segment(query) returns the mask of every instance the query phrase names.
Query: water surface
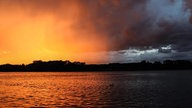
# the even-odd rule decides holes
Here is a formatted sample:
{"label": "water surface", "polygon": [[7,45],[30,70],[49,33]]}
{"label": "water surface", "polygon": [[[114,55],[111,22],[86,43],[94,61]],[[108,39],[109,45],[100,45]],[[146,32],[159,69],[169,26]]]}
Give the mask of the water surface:
{"label": "water surface", "polygon": [[8,72],[0,72],[0,107],[106,107],[113,108],[122,107],[120,108],[127,107],[133,108],[138,107],[164,108],[177,107],[192,107],[192,71],[136,71],[134,72],[27,72],[23,73],[15,72],[16,73]]}

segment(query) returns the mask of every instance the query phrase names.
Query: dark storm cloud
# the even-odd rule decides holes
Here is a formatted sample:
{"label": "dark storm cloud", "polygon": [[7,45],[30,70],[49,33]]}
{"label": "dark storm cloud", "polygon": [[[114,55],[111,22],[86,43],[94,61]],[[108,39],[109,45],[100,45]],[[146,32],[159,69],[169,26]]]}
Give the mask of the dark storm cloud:
{"label": "dark storm cloud", "polygon": [[[0,0],[0,4],[10,4],[10,7],[14,7],[17,6],[21,8],[25,8],[27,12],[33,15],[40,14],[48,12],[54,14],[58,19],[62,20],[63,17],[66,17],[66,14],[71,12],[73,8],[69,8],[67,7],[76,6],[80,10],[80,15],[77,14],[77,17],[78,21],[76,21],[73,27],[78,31],[82,31],[89,30],[90,26],[99,34],[100,38],[107,38],[109,46],[109,50],[117,51],[119,50],[128,49],[132,47],[140,49],[153,48],[161,48],[162,46],[171,45],[173,46],[173,50],[184,51],[190,51],[192,48],[191,41],[192,43],[192,24],[191,26],[192,18],[191,14],[192,10],[192,0]],[[84,38],[89,38],[83,34],[84,35],[79,34],[79,37]]]}
{"label": "dark storm cloud", "polygon": [[171,53],[173,51],[170,49],[163,49],[161,48],[157,51],[160,53]]}
{"label": "dark storm cloud", "polygon": [[192,1],[190,0],[185,0],[184,5],[185,5],[185,9],[190,11],[191,13],[191,15],[189,19],[189,21],[192,25],[192,9],[191,11],[192,7]]}
{"label": "dark storm cloud", "polygon": [[[141,43],[142,46],[143,44],[140,40],[143,38],[144,32],[149,32],[146,30],[141,30],[150,25],[150,19],[148,18],[148,14],[145,10],[147,0],[136,0],[138,1],[132,0],[119,0],[118,5],[112,5],[110,4],[111,0],[106,0],[108,1],[108,3],[104,5],[90,6],[95,8],[93,10],[89,9],[87,10],[91,10],[89,13],[94,10],[94,15],[90,18],[92,19],[91,22],[93,22],[98,32],[104,33],[109,38],[109,42],[111,50],[116,50],[125,49],[129,47],[136,46]],[[139,34],[138,32],[143,32],[143,34]],[[96,4],[92,2],[92,4],[94,4],[95,5]],[[140,41],[140,43],[137,42]]]}
{"label": "dark storm cloud", "polygon": [[[92,21],[98,31],[98,32],[105,33],[108,38],[110,42],[110,50],[117,51],[115,54],[113,51],[112,61],[120,62],[121,61],[132,61],[149,60],[153,61],[157,60],[174,59],[184,59],[191,60],[192,57],[190,56],[192,47],[192,23],[191,25],[192,19],[192,4],[191,0],[136,0],[119,0],[118,5],[112,5],[108,3],[102,6],[98,5],[92,10],[90,9],[89,13],[94,10],[94,16],[92,16]],[[170,46],[172,47],[167,49],[162,47]],[[149,52],[154,50],[156,52]]]}
{"label": "dark storm cloud", "polygon": [[[191,18],[190,13],[192,5],[186,5],[192,2],[189,0],[183,1],[185,0],[163,0],[159,1],[155,0],[116,0],[116,2],[112,2],[111,0],[102,0],[100,1],[89,1],[87,8],[85,5],[87,11],[86,11],[89,17],[82,19],[82,22],[89,22],[93,24],[98,32],[105,34],[109,41],[110,50],[120,50],[127,49],[133,47],[140,49],[144,49],[153,47],[154,48],[159,48],[168,45],[172,45],[174,50],[183,51],[191,50],[192,46],[190,44],[192,41],[191,35],[192,33],[192,25],[190,24]],[[78,24],[81,25],[83,24]]]}

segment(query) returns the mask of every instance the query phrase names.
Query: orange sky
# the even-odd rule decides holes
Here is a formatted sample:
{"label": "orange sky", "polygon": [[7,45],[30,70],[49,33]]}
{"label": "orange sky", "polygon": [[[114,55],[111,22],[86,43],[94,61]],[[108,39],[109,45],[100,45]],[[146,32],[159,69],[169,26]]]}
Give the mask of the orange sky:
{"label": "orange sky", "polygon": [[80,5],[82,3],[76,2],[68,1],[64,3],[58,3],[54,8],[54,5],[48,4],[44,6],[39,3],[33,2],[37,0],[2,0],[0,2],[0,64],[5,63],[29,63],[35,60],[64,60],[68,60],[75,61],[75,60],[88,62],[89,63],[97,63],[102,62],[108,58],[104,57],[102,59],[104,60],[99,59],[97,52],[104,51],[108,48],[107,44],[107,40],[104,35],[97,32],[94,25],[89,22],[90,21],[81,22],[86,13],[85,14],[86,9]]}
{"label": "orange sky", "polygon": [[[88,63],[100,63],[121,62],[151,59],[149,60],[162,60],[163,57],[168,58],[160,55],[166,52],[159,52],[160,56],[154,58],[150,52],[147,56],[137,55],[143,50],[160,49],[167,46],[172,46],[167,55],[174,58],[183,57],[187,59],[191,58],[188,53],[192,48],[191,44],[192,18],[190,0],[0,0],[0,64],[8,63],[15,64],[26,63],[24,64],[30,63],[34,60],[61,60],[80,61]],[[138,54],[133,54],[136,58],[132,57],[131,51],[123,51],[130,49],[139,50]],[[173,54],[172,55],[172,50],[178,52]],[[183,51],[187,51],[184,55]]]}

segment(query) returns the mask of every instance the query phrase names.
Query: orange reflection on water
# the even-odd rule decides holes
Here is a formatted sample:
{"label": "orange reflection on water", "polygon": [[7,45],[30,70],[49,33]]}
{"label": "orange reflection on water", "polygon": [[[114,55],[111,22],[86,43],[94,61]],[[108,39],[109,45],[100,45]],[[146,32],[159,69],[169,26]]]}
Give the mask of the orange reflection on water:
{"label": "orange reflection on water", "polygon": [[107,78],[108,77],[104,75],[99,73],[82,73],[78,72],[80,73],[0,73],[0,103],[4,103],[5,104],[0,104],[0,107],[93,107],[98,105],[103,106],[105,105],[102,100],[107,94],[108,93],[110,88],[109,83],[107,80],[102,80]]}

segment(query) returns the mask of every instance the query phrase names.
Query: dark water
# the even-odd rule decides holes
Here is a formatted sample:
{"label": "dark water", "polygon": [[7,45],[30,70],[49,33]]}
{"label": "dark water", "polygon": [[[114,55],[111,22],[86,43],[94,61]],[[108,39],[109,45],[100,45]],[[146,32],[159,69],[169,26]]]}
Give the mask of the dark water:
{"label": "dark water", "polygon": [[98,107],[121,108],[125,107],[132,108],[140,108],[144,107],[155,108],[178,108],[182,107],[185,108],[192,107],[192,71],[146,71],[144,72],[75,72],[71,73],[67,72],[59,73],[60,72],[34,73],[0,73],[0,107]]}

